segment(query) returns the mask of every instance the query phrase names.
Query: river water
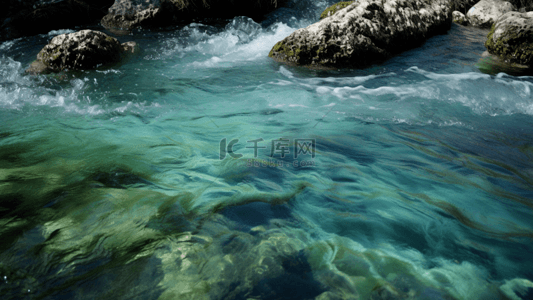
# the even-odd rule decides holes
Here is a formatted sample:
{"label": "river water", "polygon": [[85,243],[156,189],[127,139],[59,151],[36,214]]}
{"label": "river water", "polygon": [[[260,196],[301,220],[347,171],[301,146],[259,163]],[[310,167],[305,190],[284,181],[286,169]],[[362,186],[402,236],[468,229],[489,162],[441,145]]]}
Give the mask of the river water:
{"label": "river water", "polygon": [[208,24],[195,23],[161,31],[140,30],[118,38],[122,42],[133,40],[139,44],[143,52],[113,68],[35,76],[24,75],[24,71],[53,36],[76,30],[71,28],[0,44],[0,290],[3,299],[344,299],[516,299],[532,297],[533,263],[533,77],[492,64],[482,56],[487,30],[452,25],[449,34],[433,37],[420,47],[364,70],[312,70],[280,64],[266,57],[272,46],[295,30],[317,21],[320,13],[330,2],[297,1],[270,14],[261,24],[244,17]]}

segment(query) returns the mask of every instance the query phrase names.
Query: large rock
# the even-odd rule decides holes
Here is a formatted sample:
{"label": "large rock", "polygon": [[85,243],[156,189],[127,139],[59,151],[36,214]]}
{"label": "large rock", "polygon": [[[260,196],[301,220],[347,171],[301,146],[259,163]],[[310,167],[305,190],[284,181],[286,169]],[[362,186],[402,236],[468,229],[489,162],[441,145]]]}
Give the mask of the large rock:
{"label": "large rock", "polygon": [[510,2],[499,0],[482,0],[470,8],[466,15],[469,20],[470,24],[474,26],[486,27],[490,28],[492,25],[499,17],[508,12],[516,10],[516,8]]}
{"label": "large rock", "polygon": [[108,8],[112,5],[114,0],[64,0],[54,1],[32,0],[7,0],[7,4],[2,0],[0,16],[0,40],[12,39],[25,36],[47,33],[52,30],[71,28],[79,25],[90,24],[98,21],[104,16]]}
{"label": "large rock", "polygon": [[212,18],[232,18],[236,16],[246,16],[257,20],[261,19],[264,15],[281,5],[285,0],[173,0],[116,0],[114,4],[110,7],[108,14],[102,19],[101,24],[108,29],[117,29],[130,30],[137,27],[152,27],[169,25],[189,22],[197,19]]}
{"label": "large rock", "polygon": [[131,42],[125,43],[121,45],[118,40],[101,32],[90,30],[84,30],[74,33],[58,35],[38,53],[36,61],[32,63],[27,72],[31,73],[58,72],[66,69],[79,70],[93,69],[99,66],[118,62],[123,54],[136,51],[136,45]]}
{"label": "large rock", "polygon": [[531,67],[533,66],[533,12],[524,13],[514,12],[508,12],[499,18],[493,26],[487,38],[485,45],[490,53],[500,56],[507,62],[514,63]]}
{"label": "large rock", "polygon": [[364,67],[376,62],[382,61],[402,51],[418,46],[431,36],[444,33],[450,28],[452,20],[452,12],[447,0],[359,0],[322,20],[305,28],[297,30],[274,46],[268,55],[277,61],[316,67]]}

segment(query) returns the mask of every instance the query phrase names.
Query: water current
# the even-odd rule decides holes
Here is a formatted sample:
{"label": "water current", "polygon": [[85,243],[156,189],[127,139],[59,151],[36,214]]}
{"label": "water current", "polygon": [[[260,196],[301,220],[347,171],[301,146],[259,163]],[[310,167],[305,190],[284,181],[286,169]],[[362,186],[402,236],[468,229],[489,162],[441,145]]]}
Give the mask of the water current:
{"label": "water current", "polygon": [[418,48],[403,53],[382,64],[359,70],[314,70],[280,64],[267,57],[272,45],[297,29],[316,22],[321,11],[333,2],[294,0],[259,23],[245,17],[184,25],[163,30],[140,30],[117,38],[122,42],[136,40],[143,52],[111,68],[33,76],[23,73],[39,51],[55,35],[79,30],[72,28],[4,42],[0,45],[0,292],[3,299],[477,299],[533,299],[533,77],[499,65],[482,56],[487,30],[453,25],[447,34],[433,37]]}

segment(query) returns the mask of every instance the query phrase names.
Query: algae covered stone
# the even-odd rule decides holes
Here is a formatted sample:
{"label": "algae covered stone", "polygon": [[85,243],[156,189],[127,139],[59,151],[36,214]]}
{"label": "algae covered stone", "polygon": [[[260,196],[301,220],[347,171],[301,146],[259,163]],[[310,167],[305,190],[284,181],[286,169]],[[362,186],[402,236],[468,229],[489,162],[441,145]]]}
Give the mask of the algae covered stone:
{"label": "algae covered stone", "polygon": [[340,2],[332,5],[325,9],[320,16],[320,19],[323,19],[332,15],[338,11],[339,10],[346,7],[354,2],[355,1],[346,1],[344,2]]}
{"label": "algae covered stone", "polygon": [[524,13],[516,12],[508,12],[499,18],[493,26],[488,35],[485,45],[490,53],[494,54],[499,56],[508,62],[533,67],[533,12]]}
{"label": "algae covered stone", "polygon": [[275,44],[268,55],[276,61],[321,68],[326,67],[364,67],[385,60],[402,51],[416,47],[433,35],[445,33],[450,27],[452,22],[452,11],[447,0],[359,0],[316,23],[296,31],[281,41]]}

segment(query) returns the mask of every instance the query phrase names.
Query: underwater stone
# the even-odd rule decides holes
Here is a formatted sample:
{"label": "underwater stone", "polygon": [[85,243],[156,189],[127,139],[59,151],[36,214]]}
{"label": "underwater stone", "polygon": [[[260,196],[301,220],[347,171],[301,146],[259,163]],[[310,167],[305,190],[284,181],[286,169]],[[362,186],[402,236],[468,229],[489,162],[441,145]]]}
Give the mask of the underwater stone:
{"label": "underwater stone", "polygon": [[469,20],[470,24],[474,26],[483,27],[489,27],[501,16],[506,13],[517,9],[509,2],[500,0],[482,0],[469,9],[466,16]]}
{"label": "underwater stone", "polygon": [[515,300],[519,300],[532,299],[533,293],[533,282],[526,279],[516,278],[505,282],[500,288],[500,292],[505,295],[508,299]]}
{"label": "underwater stone", "polygon": [[124,52],[135,53],[138,48],[134,42],[130,42],[122,44],[116,39],[101,32],[90,30],[84,30],[74,33],[58,35],[51,40],[37,55],[37,60],[33,62],[26,71],[35,74],[50,72],[58,72],[66,69],[81,70],[92,69],[99,66],[118,62]]}
{"label": "underwater stone", "polygon": [[514,12],[508,12],[500,17],[493,26],[487,38],[485,45],[490,53],[494,54],[499,56],[507,62],[533,67],[533,12],[524,13]]}
{"label": "underwater stone", "polygon": [[393,55],[420,45],[428,38],[437,34],[443,34],[450,28],[452,20],[452,10],[447,0],[424,1],[420,0],[360,0],[305,28],[297,30],[274,46],[268,55],[277,61],[313,67],[364,67],[376,62],[384,61]]}

